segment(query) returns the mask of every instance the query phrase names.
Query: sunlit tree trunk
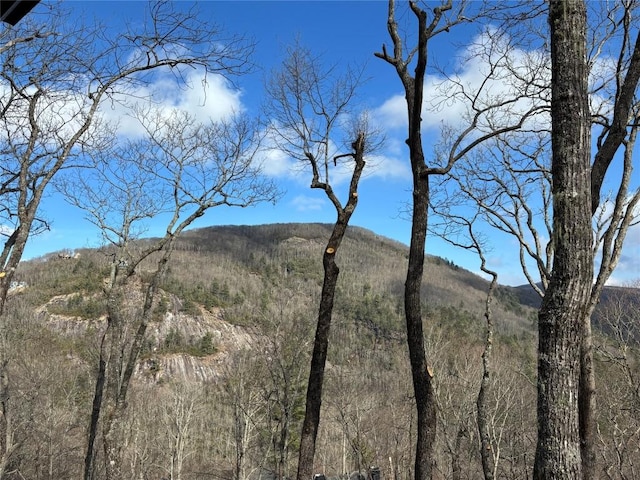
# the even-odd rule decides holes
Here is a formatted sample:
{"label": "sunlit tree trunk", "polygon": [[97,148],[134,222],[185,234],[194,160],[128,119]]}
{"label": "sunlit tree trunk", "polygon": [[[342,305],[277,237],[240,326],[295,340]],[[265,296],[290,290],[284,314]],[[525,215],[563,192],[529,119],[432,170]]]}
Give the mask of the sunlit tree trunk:
{"label": "sunlit tree trunk", "polygon": [[[357,189],[360,177],[365,165],[364,159],[365,147],[365,136],[362,132],[353,143],[354,170],[349,190],[349,199],[344,208],[338,206],[337,202],[333,201],[337,211],[337,219],[323,255],[324,280],[321,294],[318,318],[306,397],[306,406],[300,443],[299,461],[297,479],[303,480],[312,478],[315,452],[315,446],[319,426],[321,405],[330,329],[332,320],[334,300],[339,273],[339,269],[335,261],[336,254],[346,232],[349,221],[357,205],[358,194]],[[330,189],[327,195],[333,195]]]}
{"label": "sunlit tree trunk", "polygon": [[[366,115],[354,116],[355,120],[344,133],[352,140],[350,153],[334,155],[331,147],[341,128],[339,119],[353,114],[351,104],[361,80],[361,72],[349,69],[336,78],[332,68],[325,68],[320,58],[314,58],[309,50],[297,45],[290,50],[281,70],[273,75],[267,87],[268,104],[267,109],[273,123],[272,134],[277,144],[308,168],[311,173],[311,188],[322,190],[335,209],[337,217],[330,237],[323,253],[323,264],[324,274],[306,396],[305,414],[300,439],[297,480],[310,480],[313,475],[315,451],[320,419],[323,386],[334,300],[339,273],[336,257],[351,218],[358,202],[358,186],[365,164],[365,153],[371,153],[376,145],[376,136],[367,123]],[[347,168],[351,173],[347,199],[341,201],[331,185],[332,168],[343,162],[349,161]]]}
{"label": "sunlit tree trunk", "polygon": [[538,439],[534,469],[534,479],[578,479],[582,476],[578,407],[578,398],[580,378],[580,358],[584,316],[589,299],[593,277],[590,164],[590,117],[589,113],[586,50],[586,7],[584,1],[572,0],[550,1],[549,18],[551,31],[552,87],[551,113],[552,117],[552,174],[554,257],[551,279],[538,315],[539,333],[538,374]]}
{"label": "sunlit tree trunk", "polygon": [[411,9],[418,21],[418,38],[415,50],[416,60],[414,77],[409,73],[406,61],[402,58],[403,46],[395,16],[395,2],[390,0],[387,24],[388,30],[394,45],[393,56],[387,53],[386,48],[376,55],[394,66],[404,88],[408,114],[408,137],[406,141],[408,146],[413,180],[413,193],[411,218],[412,224],[404,298],[407,338],[417,413],[417,436],[415,466],[415,480],[425,480],[431,478],[436,434],[437,409],[431,370],[427,363],[424,339],[421,297],[421,290],[423,277],[429,202],[429,177],[423,151],[421,132],[424,79],[427,63],[427,44],[442,16],[443,12],[451,8],[451,1],[434,10],[434,16],[429,25],[427,21],[427,13],[414,2],[410,2]]}

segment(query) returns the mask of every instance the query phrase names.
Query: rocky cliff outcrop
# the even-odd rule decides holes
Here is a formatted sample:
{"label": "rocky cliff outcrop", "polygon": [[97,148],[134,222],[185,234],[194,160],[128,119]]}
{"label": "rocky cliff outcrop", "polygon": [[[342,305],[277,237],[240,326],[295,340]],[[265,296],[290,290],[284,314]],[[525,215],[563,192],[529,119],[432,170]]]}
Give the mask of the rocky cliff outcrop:
{"label": "rocky cliff outcrop", "polygon": [[[149,324],[146,335],[146,349],[136,371],[136,378],[141,381],[161,382],[173,379],[184,381],[206,382],[219,380],[223,378],[231,352],[252,348],[260,342],[260,335],[253,329],[230,324],[224,318],[224,310],[219,308],[212,311],[202,310],[201,315],[190,315],[177,311],[166,312],[161,318]],[[94,334],[97,340],[106,326],[106,317],[84,318],[52,313],[60,305],[65,303],[76,294],[56,296],[38,310],[48,328],[60,335],[79,338]],[[210,340],[212,354],[200,352],[196,355],[191,355],[187,352],[175,351],[182,349],[197,349],[197,345],[204,337]],[[171,346],[171,352],[167,352],[167,342],[172,339],[180,338],[180,344]]]}

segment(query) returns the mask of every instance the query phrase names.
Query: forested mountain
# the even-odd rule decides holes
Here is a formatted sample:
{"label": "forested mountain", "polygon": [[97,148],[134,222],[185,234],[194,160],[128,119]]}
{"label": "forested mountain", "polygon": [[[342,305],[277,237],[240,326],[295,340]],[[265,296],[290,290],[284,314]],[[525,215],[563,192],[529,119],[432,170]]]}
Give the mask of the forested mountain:
{"label": "forested mountain", "polygon": [[[109,2],[3,2],[0,89],[0,432],[0,479],[156,480],[160,479],[311,480],[316,472],[333,477],[370,472],[372,480],[506,479],[598,480],[640,478],[640,336],[637,289],[605,288],[614,271],[634,273],[640,189],[633,171],[640,113],[640,64],[639,3],[554,0],[547,2],[389,2],[382,3],[326,2],[255,3],[227,2],[119,2],[116,15]],[[427,234],[475,252],[486,274],[484,251],[506,233],[511,238],[502,251],[542,288],[498,287],[438,257],[425,257]],[[308,205],[308,188],[322,194],[336,224],[188,229],[217,207],[259,207],[241,221],[260,222],[260,203],[280,204],[280,221],[293,220],[291,205]],[[82,238],[78,208],[109,247],[60,252],[26,263],[23,256],[52,225]],[[348,225],[359,203],[362,224],[395,214],[400,203],[411,223],[409,248]],[[19,3],[35,8],[24,19],[11,15]],[[294,219],[320,219],[310,209]],[[159,238],[139,238],[149,227]]]}
{"label": "forested mountain", "polygon": [[[320,224],[281,224],[277,225],[213,227],[189,231],[181,236],[163,281],[131,392],[125,430],[120,432],[127,478],[283,478],[293,476],[322,274],[321,255],[331,227]],[[385,478],[410,478],[415,430],[410,371],[406,351],[402,297],[408,247],[368,231],[351,227],[337,261],[341,269],[331,338],[316,469],[332,477],[377,466]],[[11,392],[19,407],[14,427],[17,449],[7,478],[79,478],[82,468],[105,311],[101,290],[109,271],[112,251],[104,248],[56,253],[21,264],[16,276],[23,286],[13,289],[8,303]],[[485,331],[484,312],[487,282],[445,260],[429,256],[423,299],[427,313],[429,356],[437,386],[440,409],[437,466],[439,478],[477,478],[481,471],[475,415]],[[492,309],[497,332],[494,342],[492,421],[498,471],[503,478],[529,478],[535,443],[535,310],[518,302],[513,289],[500,288]],[[601,408],[602,458],[621,455],[613,468],[628,472],[637,458],[637,393],[625,365],[637,367],[637,344],[621,343],[627,337],[614,335],[600,345],[599,367],[609,372],[603,377]],[[145,284],[145,265],[137,273],[137,283]],[[131,306],[137,302],[138,291],[128,291]],[[626,360],[617,355],[626,348]]]}

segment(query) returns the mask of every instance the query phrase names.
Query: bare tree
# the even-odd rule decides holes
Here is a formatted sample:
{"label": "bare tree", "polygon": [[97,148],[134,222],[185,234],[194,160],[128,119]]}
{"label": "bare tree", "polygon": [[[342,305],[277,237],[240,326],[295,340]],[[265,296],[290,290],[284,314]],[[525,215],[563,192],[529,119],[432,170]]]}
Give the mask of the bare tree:
{"label": "bare tree", "polygon": [[[550,175],[552,185],[548,199],[553,202],[553,266],[539,316],[538,405],[538,444],[534,469],[534,478],[577,478],[582,474],[578,410],[578,387],[580,379],[580,347],[583,331],[583,316],[588,304],[593,268],[591,255],[590,184],[589,179],[590,123],[587,87],[586,34],[586,10],[583,2],[551,2],[550,11],[552,62],[552,164]],[[516,171],[526,179],[540,170],[536,164],[539,142],[529,146],[522,142],[520,153],[532,165],[525,169],[510,169],[510,175],[489,175],[503,190],[516,184],[515,194],[505,193],[500,213],[514,222],[509,224],[512,232],[519,232],[531,225],[533,213],[526,201],[510,210],[512,197],[525,198],[537,183],[525,180],[520,183],[512,181]],[[495,206],[495,201],[484,184],[485,178],[480,173],[476,198],[484,205]],[[539,236],[534,236],[534,244],[538,245]],[[494,154],[499,157],[503,151],[499,149]],[[549,255],[543,248],[536,251]],[[527,248],[521,247],[521,257]],[[517,136],[523,133],[517,132],[509,135]],[[480,416],[479,425],[484,423]]]}
{"label": "bare tree", "polygon": [[6,238],[0,257],[0,264],[5,275],[0,280],[2,307],[6,297],[6,290],[21,257],[29,234],[48,228],[47,222],[39,218],[37,213],[44,191],[57,173],[84,150],[103,147],[104,135],[98,127],[101,122],[100,105],[105,102],[123,102],[134,89],[151,81],[153,72],[162,68],[172,70],[179,78],[186,68],[201,68],[211,74],[233,75],[245,71],[251,46],[238,38],[219,38],[220,42],[211,42],[211,38],[222,37],[218,28],[198,21],[195,12],[176,12],[170,2],[161,2],[152,6],[147,25],[141,31],[125,32],[118,36],[106,35],[97,27],[62,24],[59,20],[66,15],[54,9],[44,25],[33,25],[29,18],[17,28],[3,31],[2,108],[2,136],[1,151],[3,158],[0,187],[2,199],[2,233]]}
{"label": "bare tree", "polygon": [[[407,328],[407,335],[417,410],[417,439],[414,475],[416,480],[426,480],[431,478],[436,432],[436,406],[432,380],[433,372],[428,363],[425,351],[422,321],[421,294],[426,238],[429,184],[421,137],[421,123],[424,77],[427,65],[427,45],[429,40],[449,26],[447,22],[440,26],[444,13],[452,8],[452,1],[447,2],[435,9],[431,21],[427,24],[427,13],[414,2],[410,3],[411,9],[418,22],[418,46],[406,53],[395,17],[395,1],[389,0],[387,27],[393,44],[393,53],[389,54],[384,46],[382,52],[375,55],[390,63],[395,68],[404,87],[409,117],[408,141],[413,177],[413,199],[412,228],[407,276],[405,287],[405,309]],[[415,76],[411,76],[407,67],[417,52]]]}
{"label": "bare tree", "polygon": [[549,8],[549,21],[551,28],[552,95],[551,102],[552,134],[552,157],[551,168],[552,180],[554,251],[552,274],[538,315],[539,333],[538,374],[538,439],[534,469],[534,478],[576,479],[582,476],[578,410],[578,397],[580,377],[580,348],[582,332],[582,321],[589,297],[593,275],[590,191],[590,124],[586,46],[586,7],[583,1],[551,1]]}
{"label": "bare tree", "polygon": [[168,401],[164,406],[161,420],[167,432],[166,437],[169,441],[169,450],[170,454],[168,470],[170,480],[182,480],[185,461],[193,454],[194,446],[190,440],[194,427],[195,419],[202,413],[204,389],[201,385],[192,384],[186,383],[171,385],[171,390]]}
{"label": "bare tree", "polygon": [[[638,79],[638,45],[633,43],[630,26],[633,22],[635,6],[632,2],[613,6],[591,4],[589,8],[592,15],[588,33],[589,50],[591,121],[598,136],[591,170],[592,182],[592,203],[594,238],[592,253],[597,272],[588,303],[583,313],[580,394],[579,399],[581,450],[584,478],[594,478],[596,474],[595,380],[592,356],[591,316],[599,300],[602,289],[617,265],[628,229],[638,220],[636,210],[640,197],[640,187],[631,180],[631,160],[637,136],[637,106],[634,95]],[[552,211],[552,173],[550,165],[550,132],[546,122],[540,122],[532,127],[495,138],[480,151],[459,162],[450,176],[458,186],[458,197],[468,197],[471,204],[481,208],[487,224],[517,240],[522,271],[534,291],[542,298],[550,282],[555,251]],[[525,31],[528,39],[539,36],[541,31],[529,22],[537,19],[533,17],[514,26],[512,19],[505,21],[503,34],[494,33],[489,38],[489,45],[478,49],[487,64],[500,50],[504,59],[499,68],[505,76],[525,82],[530,88],[522,89],[523,95],[547,105],[550,86],[548,60],[542,47],[525,52],[526,62],[514,60],[523,57],[516,40],[504,39],[510,34]],[[608,178],[613,186],[613,193],[606,197],[601,193],[607,167],[622,147],[620,175],[618,179]],[[607,55],[615,56],[616,62],[607,62]],[[619,126],[623,121],[625,128]]]}
{"label": "bare tree", "polygon": [[[421,132],[424,96],[424,80],[427,67],[427,46],[432,38],[460,23],[471,21],[470,17],[465,17],[465,3],[460,3],[453,11],[453,1],[444,2],[435,8],[431,16],[415,2],[409,2],[409,7],[417,22],[417,43],[413,48],[405,44],[396,20],[395,1],[389,0],[387,25],[394,51],[389,52],[383,44],[382,52],[374,54],[393,66],[404,88],[408,114],[408,135],[407,142],[413,178],[412,226],[409,259],[405,288],[405,312],[407,328],[407,336],[418,418],[415,475],[416,480],[423,480],[431,477],[436,433],[436,407],[432,380],[433,372],[425,351],[421,299],[421,289],[423,274],[430,194],[430,177],[448,174],[457,162],[483,143],[496,136],[520,129],[530,116],[535,116],[539,109],[535,102],[526,105],[518,114],[499,114],[500,109],[508,110],[518,106],[519,97],[511,93],[497,97],[491,94],[489,79],[493,71],[493,65],[489,66],[487,78],[476,91],[467,91],[464,85],[460,84],[459,94],[470,100],[472,106],[464,119],[464,126],[458,131],[450,131],[445,143],[436,148],[436,155],[430,165],[426,162]],[[409,71],[409,67],[415,67],[414,76]]]}
{"label": "bare tree", "polygon": [[[0,319],[3,330],[5,320],[2,315],[9,287],[30,235],[48,228],[48,222],[39,216],[39,208],[47,187],[59,172],[85,151],[103,148],[106,140],[101,130],[99,108],[104,102],[122,100],[137,87],[150,82],[154,71],[163,68],[170,70],[180,77],[185,67],[200,68],[209,73],[235,74],[245,70],[251,46],[236,38],[222,39],[218,28],[199,21],[195,11],[177,12],[169,1],[152,5],[145,27],[117,35],[101,28],[61,22],[67,15],[60,11],[61,6],[52,7],[44,24],[35,24],[35,16],[28,17],[13,29],[3,29],[1,43],[3,66],[0,76],[1,88],[0,181],[0,222],[2,235],[6,239],[0,251]],[[3,428],[11,424],[10,398],[6,359],[0,359],[0,397]],[[6,448],[0,455],[4,458],[12,453]]]}
{"label": "bare tree", "polygon": [[[237,117],[222,123],[200,124],[187,113],[176,111],[167,116],[162,112],[147,110],[136,113],[146,133],[142,139],[122,142],[100,155],[94,154],[91,168],[80,170],[73,178],[62,182],[62,189],[71,203],[85,210],[89,219],[100,229],[107,244],[110,257],[110,276],[105,286],[107,325],[102,340],[85,468],[85,478],[90,479],[99,418],[102,417],[102,439],[104,447],[107,477],[111,479],[121,478],[120,439],[120,420],[126,407],[127,391],[142,347],[158,288],[179,234],[210,208],[221,206],[249,206],[264,200],[274,200],[277,193],[270,182],[262,180],[257,169],[256,155],[259,149],[259,142],[250,123]],[[135,241],[144,230],[146,221],[165,219],[164,234],[160,239],[139,243]]]}
{"label": "bare tree", "polygon": [[601,392],[599,404],[600,421],[598,431],[598,436],[602,446],[601,451],[604,475],[610,479],[630,479],[638,476],[638,461],[640,457],[640,370],[640,322],[638,317],[640,298],[637,282],[626,287],[617,287],[607,292],[606,299],[597,312],[598,323],[605,333],[596,344],[596,350],[602,361],[602,368],[606,373],[608,380],[599,387]]}
{"label": "bare tree", "polygon": [[[351,104],[355,98],[357,88],[362,81],[360,72],[348,71],[342,76],[336,75],[333,67],[324,69],[321,59],[312,56],[311,52],[298,45],[290,49],[281,70],[274,74],[267,86],[267,92],[269,99],[267,108],[273,121],[272,127],[277,146],[307,167],[311,172],[311,188],[322,190],[335,209],[337,218],[323,255],[324,276],[306,398],[305,418],[302,429],[297,478],[306,480],[312,477],[322,398],[322,392],[335,293],[339,272],[336,257],[350,220],[358,202],[358,186],[365,164],[365,155],[375,147],[376,140],[363,117],[352,120],[352,128],[341,123],[351,112]],[[350,177],[346,201],[341,201],[336,189],[337,166],[344,170],[345,176]],[[339,153],[342,146],[339,135],[343,132],[348,137],[349,153]]]}
{"label": "bare tree", "polygon": [[[477,427],[480,441],[480,453],[483,473],[485,480],[492,480],[496,477],[500,455],[500,439],[506,418],[506,414],[502,414],[492,410],[491,399],[501,387],[496,388],[496,383],[501,381],[496,378],[496,374],[493,364],[493,355],[495,327],[492,305],[495,299],[494,295],[498,285],[498,273],[490,269],[487,264],[487,242],[477,230],[482,218],[482,209],[478,206],[475,212],[459,215],[455,213],[455,208],[460,202],[459,196],[455,195],[447,199],[442,195],[437,195],[437,199],[431,201],[431,207],[435,215],[443,220],[431,226],[433,233],[454,246],[473,252],[478,255],[480,262],[480,270],[490,278],[485,304],[484,313],[486,324],[484,347],[482,354],[482,374],[479,389],[476,400]],[[501,425],[496,428],[496,417],[501,417],[500,421]],[[502,389],[508,389],[508,385],[502,385]],[[443,184],[449,180],[445,179]]]}
{"label": "bare tree", "polygon": [[225,400],[229,402],[229,406],[232,411],[234,448],[234,480],[243,480],[247,478],[251,458],[250,453],[255,439],[259,433],[259,429],[263,424],[268,410],[261,400],[259,369],[255,367],[259,360],[255,358],[255,352],[242,350],[235,353],[230,363],[223,388]]}
{"label": "bare tree", "polygon": [[77,401],[80,394],[80,378],[86,374],[85,365],[71,365],[63,369],[59,368],[65,361],[63,353],[55,349],[56,341],[49,331],[42,330],[42,321],[28,301],[12,291],[4,313],[10,326],[0,340],[0,346],[10,369],[8,377],[11,381],[11,409],[6,418],[10,423],[2,428],[0,435],[0,444],[7,454],[0,462],[0,478],[13,478],[18,477],[51,479],[63,477],[76,477],[80,470],[78,452],[74,446],[83,438],[82,429],[77,421],[82,416],[83,406]]}
{"label": "bare tree", "polygon": [[293,473],[295,454],[294,440],[300,429],[303,412],[306,373],[305,368],[309,360],[309,345],[310,323],[297,321],[308,316],[311,309],[298,306],[284,295],[284,291],[276,294],[277,299],[273,309],[269,308],[266,314],[272,319],[268,322],[265,357],[261,359],[264,379],[261,383],[263,400],[268,410],[267,421],[270,455],[266,455],[268,465],[276,478],[290,478]]}

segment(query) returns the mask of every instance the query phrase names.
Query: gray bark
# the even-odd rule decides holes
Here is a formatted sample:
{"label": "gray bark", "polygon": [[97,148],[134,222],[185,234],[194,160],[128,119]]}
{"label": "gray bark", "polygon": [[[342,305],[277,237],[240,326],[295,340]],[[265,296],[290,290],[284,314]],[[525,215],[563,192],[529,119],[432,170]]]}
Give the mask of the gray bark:
{"label": "gray bark", "polygon": [[586,39],[586,7],[584,1],[572,0],[550,1],[549,18],[551,31],[552,87],[551,113],[552,117],[552,148],[553,240],[555,249],[551,280],[538,315],[539,333],[538,374],[538,437],[534,470],[534,479],[576,479],[582,476],[578,407],[581,349],[584,314],[588,304],[593,276],[591,213],[590,155],[590,123],[587,82]]}

